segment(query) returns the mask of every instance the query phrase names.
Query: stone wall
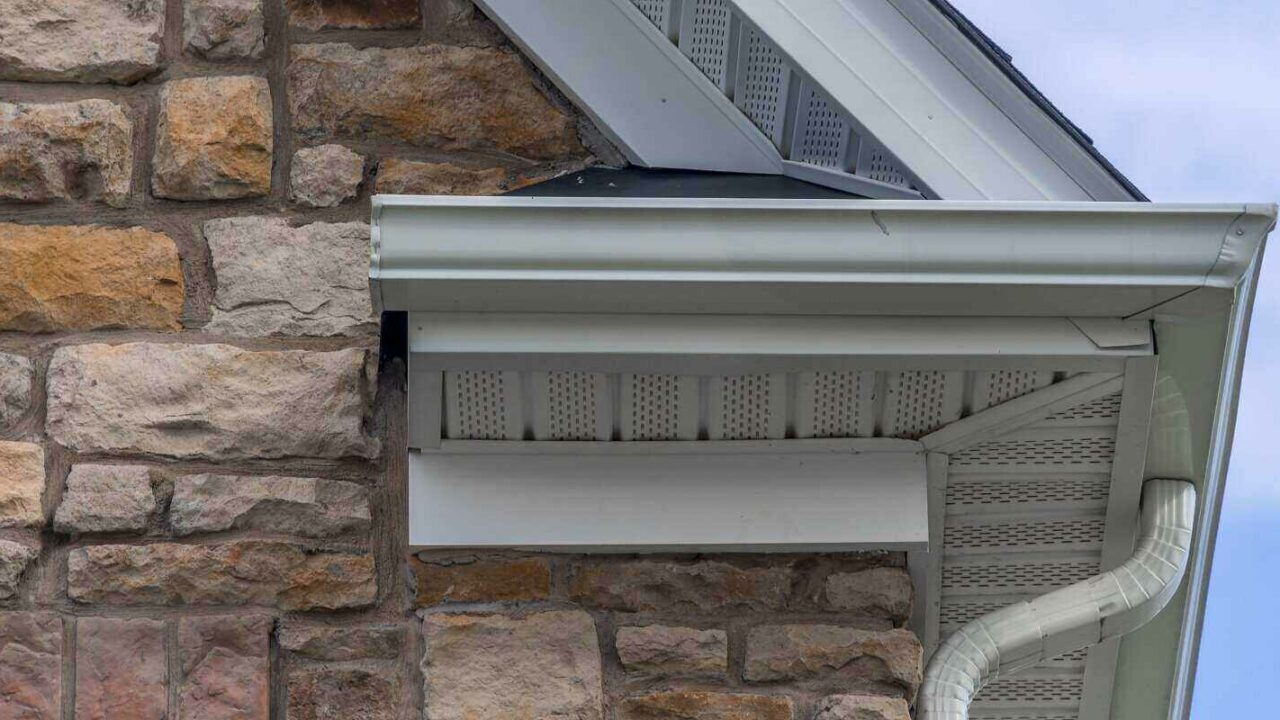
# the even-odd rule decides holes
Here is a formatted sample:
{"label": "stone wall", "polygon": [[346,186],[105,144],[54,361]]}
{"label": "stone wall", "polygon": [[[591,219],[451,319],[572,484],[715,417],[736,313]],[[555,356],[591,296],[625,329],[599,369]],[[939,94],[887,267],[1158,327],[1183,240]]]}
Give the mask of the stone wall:
{"label": "stone wall", "polygon": [[363,718],[752,718],[808,720],[902,718],[920,680],[920,644],[903,628],[912,594],[900,555],[661,557],[438,553],[409,558],[404,547],[404,366],[393,354],[382,354],[366,276],[369,198],[375,192],[485,194],[505,191],[618,156],[466,0],[0,0],[0,718],[152,719]]}

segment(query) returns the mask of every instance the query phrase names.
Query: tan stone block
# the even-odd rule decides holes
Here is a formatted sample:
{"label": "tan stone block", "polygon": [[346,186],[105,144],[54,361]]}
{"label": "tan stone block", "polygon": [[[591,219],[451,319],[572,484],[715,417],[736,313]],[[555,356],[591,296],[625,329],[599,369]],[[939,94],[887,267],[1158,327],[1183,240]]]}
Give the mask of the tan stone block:
{"label": "tan stone block", "polygon": [[792,720],[793,706],[791,700],[784,696],[687,691],[661,692],[627,698],[622,701],[619,712],[619,720]]}
{"label": "tan stone block", "polygon": [[369,530],[371,519],[367,488],[355,483],[320,479],[273,476],[259,477],[203,474],[175,478],[169,513],[171,526],[177,535],[232,530],[256,530],[308,537],[324,537]]}
{"label": "tan stone block", "polygon": [[168,236],[139,228],[118,229],[95,226],[25,225],[0,222],[0,266],[6,269],[0,276],[0,330],[35,332],[121,328],[172,330],[179,329],[183,300],[183,276],[176,246]]}
{"label": "tan stone block", "polygon": [[163,620],[86,617],[77,620],[76,639],[75,711],[76,720],[164,720],[167,715],[167,682],[168,678]]}
{"label": "tan stone block", "polygon": [[16,594],[22,576],[26,569],[38,554],[38,549],[15,541],[0,539],[0,600],[11,598]]}
{"label": "tan stone block", "polygon": [[72,102],[43,104],[29,103],[0,103],[0,168],[0,201],[41,202],[53,200],[100,200],[114,207],[124,207],[128,201],[132,177],[132,123],[122,107],[108,100],[92,99]]}
{"label": "tan stone block", "polygon": [[290,173],[290,198],[292,202],[309,207],[334,207],[355,197],[362,181],[365,161],[363,156],[337,144],[327,144],[322,146],[299,149],[293,156]]}
{"label": "tan stone block", "polygon": [[0,18],[0,79],[40,81],[132,83],[150,74],[159,68],[160,42],[164,28],[165,4],[162,0],[7,0]]}
{"label": "tan stone block", "polygon": [[425,607],[451,602],[533,601],[548,599],[550,591],[550,563],[544,558],[494,559],[472,559],[447,563],[422,560],[415,558],[410,563],[417,581],[416,606]]}
{"label": "tan stone block", "polygon": [[41,527],[44,523],[42,500],[46,482],[44,450],[41,446],[33,443],[0,441],[0,527]]}
{"label": "tan stone block", "polygon": [[207,331],[246,336],[283,335],[348,335],[371,331],[376,321],[369,288],[369,226],[363,223],[314,223],[292,228],[283,217],[239,217],[208,221],[204,226],[217,282],[212,318],[206,327]]}
{"label": "tan stone block", "polygon": [[139,452],[187,458],[375,457],[379,444],[366,434],[372,389],[371,371],[366,350],[350,349],[328,352],[294,351],[250,351],[226,345],[190,345],[135,343],[120,345],[91,344],[57,349],[49,366],[47,430],[53,439],[79,452]]}
{"label": "tan stone block", "polygon": [[76,602],[122,605],[273,605],[284,610],[336,609],[371,606],[377,595],[374,558],[369,552],[314,549],[287,542],[247,540],[210,545],[185,545],[166,543],[133,546],[123,545],[97,545],[71,550],[68,562],[67,595]]}
{"label": "tan stone block", "polygon": [[459,195],[495,195],[511,189],[507,171],[501,167],[472,168],[446,163],[423,162],[390,158],[379,163],[376,192],[382,194]]}
{"label": "tan stone block", "polygon": [[156,508],[156,498],[152,488],[149,468],[142,466],[121,466],[76,464],[68,474],[66,491],[54,517],[54,530],[65,533],[114,532],[144,530]]}
{"label": "tan stone block", "polygon": [[426,645],[422,667],[425,680],[425,717],[429,720],[524,720],[528,718],[574,718],[578,720],[601,720],[603,713],[602,671],[595,625],[588,613],[573,611],[551,611],[519,617],[431,614],[424,619],[423,628]]}
{"label": "tan stone block", "polygon": [[157,197],[179,200],[207,200],[240,198],[267,195],[270,191],[273,154],[273,120],[270,88],[265,78],[249,76],[219,76],[172,80],[165,84],[160,97],[160,110],[153,165],[152,190]]}
{"label": "tan stone block", "polygon": [[551,159],[585,154],[577,135],[575,118],[553,106],[536,86],[533,77],[517,55],[502,49],[433,45],[399,48],[356,48],[346,44],[295,45],[287,74],[289,101],[294,127],[304,142],[311,143],[335,138],[388,139],[442,150],[491,149],[529,158]]}

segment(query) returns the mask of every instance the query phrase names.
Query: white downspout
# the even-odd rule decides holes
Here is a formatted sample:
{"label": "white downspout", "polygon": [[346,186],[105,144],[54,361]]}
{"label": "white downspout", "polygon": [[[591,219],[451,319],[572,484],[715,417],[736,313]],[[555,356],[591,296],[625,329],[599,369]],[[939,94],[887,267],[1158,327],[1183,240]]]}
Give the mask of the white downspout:
{"label": "white downspout", "polygon": [[967,720],[970,702],[984,686],[998,677],[1133,631],[1151,620],[1175,593],[1186,566],[1195,516],[1196,490],[1191,483],[1178,480],[1148,480],[1143,487],[1141,536],[1135,554],[1120,567],[1030,601],[1020,602],[971,621],[948,638],[935,653],[927,668],[917,706],[919,720]]}

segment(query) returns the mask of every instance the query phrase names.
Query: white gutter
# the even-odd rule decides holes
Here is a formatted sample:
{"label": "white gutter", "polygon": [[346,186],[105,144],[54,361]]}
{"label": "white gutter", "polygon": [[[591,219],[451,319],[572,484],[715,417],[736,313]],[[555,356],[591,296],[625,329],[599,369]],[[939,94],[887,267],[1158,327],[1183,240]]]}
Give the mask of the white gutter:
{"label": "white gutter", "polygon": [[1127,317],[1200,289],[1225,305],[1275,218],[1275,206],[1126,203],[1054,203],[703,199],[376,196],[373,201],[373,280],[383,309],[413,311],[912,315]]}
{"label": "white gutter", "polygon": [[1149,480],[1144,486],[1141,536],[1135,554],[1120,567],[1030,601],[1018,603],[973,620],[951,635],[936,651],[927,668],[917,704],[918,720],[967,720],[970,702],[985,685],[1006,674],[1129,633],[1153,619],[1176,591],[1186,567],[1196,515],[1194,485],[1180,480]]}

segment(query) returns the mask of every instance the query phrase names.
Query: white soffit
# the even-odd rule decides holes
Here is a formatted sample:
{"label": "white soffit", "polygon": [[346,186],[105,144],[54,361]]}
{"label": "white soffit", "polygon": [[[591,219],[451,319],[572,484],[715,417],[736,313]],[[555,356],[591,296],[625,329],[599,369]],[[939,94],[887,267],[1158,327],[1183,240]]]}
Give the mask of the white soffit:
{"label": "white soffit", "polygon": [[1275,206],[1126,203],[977,203],[834,200],[479,198],[412,196],[374,197],[372,276],[382,309],[420,311],[716,314],[1129,317],[1183,296],[1208,295],[1229,303],[1236,285],[1275,220]]}
{"label": "white soffit", "polygon": [[889,549],[924,549],[928,539],[924,456],[918,443],[907,441],[852,441],[815,451],[806,443],[798,447],[809,450],[714,446],[715,450],[690,447],[664,452],[663,443],[651,443],[644,453],[617,453],[571,447],[561,452],[526,445],[513,452],[476,453],[437,451],[409,455],[409,544],[414,547],[508,547],[584,551],[791,551]]}

